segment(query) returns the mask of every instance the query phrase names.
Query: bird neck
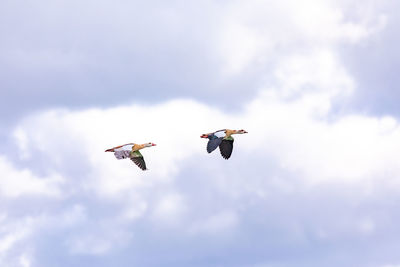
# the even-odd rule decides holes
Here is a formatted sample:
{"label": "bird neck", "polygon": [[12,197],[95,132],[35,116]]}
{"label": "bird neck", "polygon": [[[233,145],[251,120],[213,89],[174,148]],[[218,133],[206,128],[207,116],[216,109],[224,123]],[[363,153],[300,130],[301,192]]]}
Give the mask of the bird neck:
{"label": "bird neck", "polygon": [[137,151],[144,148],[145,146],[145,144],[136,144],[132,147],[132,151]]}
{"label": "bird neck", "polygon": [[236,131],[235,130],[231,130],[227,129],[226,132],[226,136],[224,137],[230,137],[231,135],[236,133]]}

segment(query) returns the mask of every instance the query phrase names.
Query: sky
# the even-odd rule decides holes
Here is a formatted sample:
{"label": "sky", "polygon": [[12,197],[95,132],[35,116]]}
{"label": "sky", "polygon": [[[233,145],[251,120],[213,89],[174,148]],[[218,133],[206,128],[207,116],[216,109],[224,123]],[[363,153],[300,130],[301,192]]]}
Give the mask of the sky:
{"label": "sky", "polygon": [[[0,4],[0,231],[0,266],[17,267],[205,266],[260,267],[400,267],[400,229],[400,133],[399,52],[400,40],[398,36],[400,2],[392,0],[279,0],[130,1],[2,0]],[[232,157],[225,161],[217,152],[206,153],[206,141],[199,135],[224,128],[248,130],[248,134],[236,136]],[[139,143],[154,142],[157,146],[141,150],[149,170],[144,172],[128,160],[117,160],[104,149],[130,142]]]}

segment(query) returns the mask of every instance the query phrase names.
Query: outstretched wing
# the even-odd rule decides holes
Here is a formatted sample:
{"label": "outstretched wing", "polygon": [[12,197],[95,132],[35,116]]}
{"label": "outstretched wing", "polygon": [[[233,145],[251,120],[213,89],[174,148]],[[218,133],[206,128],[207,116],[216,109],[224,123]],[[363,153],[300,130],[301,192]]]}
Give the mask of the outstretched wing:
{"label": "outstretched wing", "polygon": [[228,159],[229,159],[232,153],[233,148],[233,144],[234,140],[232,139],[223,139],[219,146],[220,152],[223,158]]}
{"label": "outstretched wing", "polygon": [[213,138],[215,139],[210,139],[207,144],[207,152],[210,153],[216,149],[221,143],[223,138]]}
{"label": "outstretched wing", "polygon": [[139,151],[132,151],[130,154],[130,158],[139,168],[143,170],[147,170],[146,165],[146,164],[142,155]]}
{"label": "outstretched wing", "polygon": [[121,150],[119,151],[115,151],[114,154],[116,158],[120,160],[120,159],[124,159],[130,157],[130,152],[132,151],[126,150]]}

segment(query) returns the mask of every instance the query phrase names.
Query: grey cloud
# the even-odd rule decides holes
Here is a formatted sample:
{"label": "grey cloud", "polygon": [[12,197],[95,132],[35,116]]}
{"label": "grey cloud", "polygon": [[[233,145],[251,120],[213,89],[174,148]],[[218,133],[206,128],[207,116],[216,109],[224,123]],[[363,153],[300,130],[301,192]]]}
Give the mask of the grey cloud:
{"label": "grey cloud", "polygon": [[400,56],[397,49],[400,45],[400,40],[397,34],[400,22],[399,18],[396,14],[400,7],[398,2],[392,1],[386,2],[384,14],[386,14],[388,19],[386,27],[381,31],[371,40],[361,44],[353,46],[346,46],[341,49],[342,58],[348,69],[350,74],[354,77],[357,82],[357,89],[353,97],[347,104],[348,109],[355,111],[360,111],[370,114],[376,114],[383,115],[390,114],[398,117],[400,112],[398,104],[400,97],[398,93],[398,85],[400,82],[398,72],[399,68]]}
{"label": "grey cloud", "polygon": [[[121,104],[157,102],[177,97],[190,97],[229,109],[240,107],[244,101],[250,100],[259,89],[275,85],[274,68],[284,56],[296,53],[305,53],[314,47],[314,40],[294,25],[290,13],[282,15],[273,12],[274,8],[284,13],[284,9],[273,6],[264,10],[262,4],[258,2],[261,10],[254,19],[259,18],[260,25],[247,18],[246,12],[251,12],[250,5],[244,8],[242,15],[231,9],[239,7],[234,3],[223,1],[204,1],[200,3],[149,1],[145,3],[138,1],[99,1],[95,3],[74,1],[42,1],[27,3],[19,1],[3,1],[0,5],[0,34],[2,41],[0,45],[0,78],[1,84],[0,117],[9,124],[15,119],[30,113],[52,107],[66,106],[71,108],[116,106]],[[256,53],[260,53],[241,71],[227,78],[220,73],[227,67],[220,53],[227,49],[218,46],[226,33],[225,24],[236,22],[248,28],[265,42],[265,47],[258,47]],[[248,47],[239,47],[231,53],[238,55],[246,54]],[[237,41],[227,39],[226,42],[235,47]],[[346,14],[348,7],[344,6],[342,12]],[[346,16],[344,22],[353,20]],[[262,54],[272,48],[266,55]]]}
{"label": "grey cloud", "polygon": [[[82,224],[73,225],[69,228],[58,228],[54,226],[40,230],[29,243],[35,246],[36,266],[118,266],[272,266],[356,266],[379,266],[386,262],[395,262],[399,260],[397,242],[398,238],[396,222],[400,215],[393,204],[398,202],[399,198],[395,192],[391,193],[379,187],[371,193],[366,195],[363,188],[350,187],[344,190],[341,185],[329,184],[308,189],[300,186],[291,192],[286,192],[271,182],[271,175],[292,184],[299,184],[297,173],[289,174],[271,161],[268,165],[268,175],[249,170],[239,169],[237,173],[228,173],[216,179],[213,170],[201,170],[198,160],[190,159],[182,162],[185,167],[179,175],[175,177],[174,190],[184,194],[185,200],[190,208],[180,226],[163,226],[151,220],[148,214],[131,223],[119,225],[113,222],[119,206],[110,205],[100,199],[84,202],[88,216]],[[122,246],[120,242],[112,243],[113,249],[104,255],[76,254],[69,251],[66,240],[70,239],[72,235],[80,232],[82,237],[88,234],[111,241],[110,233],[118,233],[122,226],[130,241]],[[220,233],[212,234],[207,233],[189,234],[187,231],[193,221],[220,211],[227,207],[233,207],[239,218],[238,225],[225,235]],[[247,192],[236,195],[229,194],[229,188],[218,189],[218,179],[229,179],[234,184],[236,179],[244,176],[252,184],[267,191],[266,196],[257,196],[251,189]],[[372,220],[375,228],[371,232],[360,230],[359,223],[366,219]],[[59,202],[57,210],[65,210],[78,200],[71,199]],[[172,188],[160,186],[151,190],[152,194],[164,194]],[[265,163],[261,160],[251,163],[255,169],[265,168]],[[236,157],[231,164],[248,163],[244,157]],[[218,169],[220,162],[213,162],[211,169]],[[111,223],[104,225],[105,220]]]}
{"label": "grey cloud", "polygon": [[[241,93],[234,89],[251,81],[251,77],[243,78],[237,86],[235,80],[223,85],[215,85],[220,64],[210,48],[215,40],[216,31],[212,25],[220,20],[215,9],[220,9],[217,4],[210,2],[199,4],[166,3],[157,1],[147,2],[114,2],[102,1],[92,4],[75,1],[39,1],[28,5],[21,2],[2,2],[0,32],[3,41],[0,48],[2,89],[1,112],[3,118],[23,114],[48,107],[61,106],[77,107],[90,106],[112,106],[133,102],[153,102],[178,97],[192,96],[229,105],[221,96],[232,99],[227,93],[236,95]],[[247,90],[255,86],[247,86]]]}

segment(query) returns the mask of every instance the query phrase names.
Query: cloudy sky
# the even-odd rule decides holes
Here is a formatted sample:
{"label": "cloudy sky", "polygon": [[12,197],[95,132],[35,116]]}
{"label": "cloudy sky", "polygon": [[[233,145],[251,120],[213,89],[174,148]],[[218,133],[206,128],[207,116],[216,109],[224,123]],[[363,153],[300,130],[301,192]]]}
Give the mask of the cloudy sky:
{"label": "cloudy sky", "polygon": [[[137,266],[332,267],[400,267],[400,129],[399,52],[400,2],[393,0],[279,0],[132,1],[2,0],[0,7],[0,265],[7,267],[126,267]],[[209,154],[205,151],[206,141],[199,138],[200,134],[222,128],[246,129],[250,134],[237,136],[232,157],[227,162],[216,152]],[[129,142],[154,142],[158,146],[142,150],[150,171],[143,172],[129,161],[118,161],[104,149]]]}

